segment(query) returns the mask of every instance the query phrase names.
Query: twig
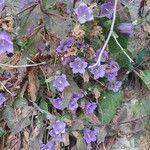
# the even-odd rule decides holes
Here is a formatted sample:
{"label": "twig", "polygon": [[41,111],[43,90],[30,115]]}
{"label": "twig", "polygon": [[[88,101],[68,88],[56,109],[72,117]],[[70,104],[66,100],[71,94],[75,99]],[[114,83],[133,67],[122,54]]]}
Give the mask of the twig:
{"label": "twig", "polygon": [[147,116],[143,116],[141,117],[136,119],[123,122],[120,122],[119,125],[125,124],[133,122],[138,121],[142,119],[150,117],[150,115],[145,115]]}
{"label": "twig", "polygon": [[107,38],[102,49],[101,50],[101,51],[98,57],[97,62],[93,65],[89,66],[89,68],[96,67],[94,66],[100,65],[101,61],[101,58],[104,51],[108,43],[113,32],[115,22],[116,18],[116,12],[117,4],[118,0],[115,0],[113,14],[113,18],[109,33]]}
{"label": "twig", "polygon": [[37,3],[36,3],[32,5],[22,10],[22,11],[15,15],[19,15],[24,12],[32,8],[33,9],[39,4]]}
{"label": "twig", "polygon": [[122,46],[121,46],[114,33],[113,32],[113,37],[115,40],[117,44],[125,55],[126,55],[130,62],[134,62],[131,57],[127,54]]}
{"label": "twig", "polygon": [[46,62],[42,62],[40,63],[34,64],[20,65],[12,65],[4,64],[0,63],[0,67],[4,67],[13,68],[21,68],[32,67],[46,64]]}
{"label": "twig", "polygon": [[9,91],[4,84],[0,81],[0,83],[5,90],[10,94],[13,96],[15,95]]}

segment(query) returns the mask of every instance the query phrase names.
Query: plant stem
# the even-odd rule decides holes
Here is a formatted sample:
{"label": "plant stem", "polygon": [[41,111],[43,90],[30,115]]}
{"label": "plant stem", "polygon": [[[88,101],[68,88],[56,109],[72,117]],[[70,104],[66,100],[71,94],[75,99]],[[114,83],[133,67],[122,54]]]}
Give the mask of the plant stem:
{"label": "plant stem", "polygon": [[118,0],[115,0],[113,14],[113,18],[109,33],[107,38],[104,44],[103,48],[102,48],[97,60],[97,62],[93,65],[89,66],[89,68],[90,68],[100,65],[101,61],[101,58],[104,51],[108,43],[113,32],[115,22],[116,18],[116,12],[117,4]]}
{"label": "plant stem", "polygon": [[117,44],[125,55],[126,55],[130,62],[134,62],[130,56],[128,55],[124,49],[120,44],[115,35],[116,34],[113,34],[113,38],[114,38]]}

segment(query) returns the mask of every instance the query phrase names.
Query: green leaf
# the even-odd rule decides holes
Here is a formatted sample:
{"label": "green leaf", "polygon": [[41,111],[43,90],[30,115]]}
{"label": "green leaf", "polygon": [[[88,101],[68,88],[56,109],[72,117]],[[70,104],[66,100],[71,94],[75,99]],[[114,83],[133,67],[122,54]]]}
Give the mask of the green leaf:
{"label": "green leaf", "polygon": [[28,106],[28,101],[24,98],[21,97],[17,97],[15,101],[14,102],[14,108],[19,109],[19,108],[23,108],[27,106]]}
{"label": "green leaf", "polygon": [[80,133],[77,138],[77,150],[86,150],[87,149],[86,146],[85,141],[83,139],[82,135]]}
{"label": "green leaf", "polygon": [[45,100],[41,100],[39,106],[40,108],[47,112],[48,112],[48,105],[46,101]]}
{"label": "green leaf", "polygon": [[113,119],[113,115],[114,116],[116,112],[118,107],[120,106],[123,99],[123,92],[119,91],[121,92],[115,93],[108,91],[109,92],[105,92],[102,96],[99,101],[98,108],[99,118],[101,118],[102,123],[111,123],[109,122]]}
{"label": "green leaf", "polygon": [[136,61],[137,66],[138,65],[142,64],[145,60],[145,59],[148,54],[148,49],[147,48],[143,48],[139,53],[137,58]]}
{"label": "green leaf", "polygon": [[[135,104],[133,109],[134,111],[135,118],[140,118],[145,116],[149,116],[150,114],[150,109],[149,108],[150,104],[150,100],[140,99],[142,100],[138,100]],[[145,128],[148,122],[148,117],[144,117],[146,118],[143,118],[143,124]]]}
{"label": "green leaf", "polygon": [[16,119],[15,114],[15,112],[13,108],[12,107],[8,105],[9,106],[6,106],[5,110],[4,108],[3,117],[5,121],[6,121],[9,128],[11,128],[14,124],[16,120],[15,117]]}
{"label": "green leaf", "polygon": [[0,137],[1,137],[7,133],[6,130],[4,130],[1,126],[0,129]]}
{"label": "green leaf", "polygon": [[141,71],[140,73],[141,77],[140,75],[141,78],[148,88],[150,91],[150,70],[143,70],[145,71]]}

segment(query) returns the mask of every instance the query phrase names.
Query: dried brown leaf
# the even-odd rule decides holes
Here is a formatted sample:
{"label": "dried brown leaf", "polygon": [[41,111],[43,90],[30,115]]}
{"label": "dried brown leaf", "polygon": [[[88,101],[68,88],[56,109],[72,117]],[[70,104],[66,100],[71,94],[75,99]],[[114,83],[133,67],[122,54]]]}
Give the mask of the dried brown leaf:
{"label": "dried brown leaf", "polygon": [[89,78],[90,78],[89,74],[86,70],[84,74],[83,73],[83,77],[85,84],[87,82],[88,83],[89,82]]}
{"label": "dried brown leaf", "polygon": [[84,36],[85,32],[82,30],[80,25],[76,25],[73,30],[72,35],[76,37],[76,38],[80,38]]}
{"label": "dried brown leaf", "polygon": [[69,135],[68,133],[64,133],[63,136],[64,141],[64,145],[67,146],[70,144]]}
{"label": "dried brown leaf", "polygon": [[11,135],[11,133],[7,139],[7,142],[6,147],[7,145],[6,149],[9,150],[16,150],[20,149],[20,145],[19,142],[20,142],[16,135]]}
{"label": "dried brown leaf", "polygon": [[72,56],[76,56],[77,55],[77,51],[78,51],[76,47],[72,47],[68,49],[66,54],[63,56],[67,57]]}
{"label": "dried brown leaf", "polygon": [[0,21],[0,27],[9,32],[12,32],[13,31],[14,21],[12,17],[8,16],[4,18],[1,18]]}
{"label": "dried brown leaf", "polygon": [[31,99],[33,102],[36,101],[37,94],[36,96],[39,87],[38,86],[38,79],[37,74],[38,76],[37,67],[34,67],[36,68],[32,68],[29,72],[28,75],[29,87],[29,91],[31,98]]}
{"label": "dried brown leaf", "polygon": [[94,87],[93,94],[94,92],[94,97],[98,100],[101,95],[101,93],[99,89],[95,88]]}
{"label": "dried brown leaf", "polygon": [[143,26],[143,30],[146,32],[150,33],[150,24],[149,24],[145,22]]}
{"label": "dried brown leaf", "polygon": [[100,122],[97,116],[93,113],[89,115],[88,114],[88,118],[91,123],[96,124],[100,124]]}

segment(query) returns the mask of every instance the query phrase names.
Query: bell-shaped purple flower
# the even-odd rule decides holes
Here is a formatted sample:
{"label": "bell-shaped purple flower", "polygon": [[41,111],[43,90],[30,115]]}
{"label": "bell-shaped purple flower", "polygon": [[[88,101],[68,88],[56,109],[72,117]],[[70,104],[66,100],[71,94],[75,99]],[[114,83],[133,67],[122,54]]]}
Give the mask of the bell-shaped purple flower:
{"label": "bell-shaped purple flower", "polygon": [[79,100],[75,98],[71,98],[68,104],[68,109],[72,111],[75,111],[78,107],[78,101],[76,100]]}
{"label": "bell-shaped purple flower", "polygon": [[115,72],[113,73],[107,73],[106,76],[107,80],[111,82],[116,80],[116,78],[118,74],[119,73]]}
{"label": "bell-shaped purple flower", "polygon": [[80,3],[78,7],[75,9],[75,13],[79,22],[81,23],[79,24],[82,24],[88,21],[94,20],[94,17],[93,12],[90,7],[86,6],[88,5],[86,4],[82,2],[83,3]]}
{"label": "bell-shaped purple flower", "polygon": [[53,129],[56,135],[57,134],[65,133],[65,129],[66,125],[65,123],[59,120],[57,120],[53,125]]}
{"label": "bell-shaped purple flower", "polygon": [[6,100],[5,96],[1,93],[0,94],[0,106],[3,105],[3,104]]}
{"label": "bell-shaped purple flower", "polygon": [[7,53],[13,53],[14,51],[14,49],[12,41],[11,36],[9,32],[1,31],[0,32],[0,54]]}
{"label": "bell-shaped purple flower", "polygon": [[[101,58],[101,62],[106,62],[106,61],[108,58],[108,53],[105,49],[104,51]],[[101,51],[101,48],[100,48],[96,50],[96,55],[95,53],[96,57],[95,55],[95,60],[96,62],[98,58]]]}
{"label": "bell-shaped purple flower", "polygon": [[87,62],[86,62],[82,59],[78,57],[74,60],[74,61],[69,64],[72,69],[72,71],[75,75],[75,73],[79,73],[84,74],[85,73],[85,69],[87,66]]}
{"label": "bell-shaped purple flower", "polygon": [[96,66],[91,68],[90,72],[94,75],[94,78],[95,80],[99,78],[103,78],[105,75],[106,67],[105,63],[104,65]]}
{"label": "bell-shaped purple flower", "polygon": [[97,106],[96,103],[90,102],[88,102],[85,106],[85,108],[86,114],[90,114],[94,112]]}
{"label": "bell-shaped purple flower", "polygon": [[108,85],[108,90],[112,90],[113,92],[117,92],[121,89],[122,83],[121,81],[112,81],[114,82],[109,82]]}
{"label": "bell-shaped purple flower", "polygon": [[95,130],[91,130],[88,128],[84,130],[84,136],[83,137],[87,144],[92,143],[90,142],[95,142],[96,140],[96,131]]}
{"label": "bell-shaped purple flower", "polygon": [[53,106],[57,109],[61,110],[63,106],[63,103],[62,98],[58,97],[54,99],[53,100]]}
{"label": "bell-shaped purple flower", "polygon": [[114,7],[112,2],[110,1],[105,3],[100,6],[100,11],[99,15],[102,17],[107,17],[109,19],[113,18],[112,17],[113,11],[113,7]]}
{"label": "bell-shaped purple flower", "polygon": [[69,57],[65,57],[62,61],[62,65],[67,66],[65,65],[69,65],[69,63],[74,61],[75,57],[76,56],[67,56]]}
{"label": "bell-shaped purple flower", "polygon": [[133,33],[134,27],[132,23],[122,23],[118,26],[118,30],[123,33],[130,35],[134,34]]}
{"label": "bell-shaped purple flower", "polygon": [[42,144],[42,147],[41,145],[40,150],[54,150],[55,144],[54,146],[54,141],[50,140],[52,141],[50,141],[46,144]]}
{"label": "bell-shaped purple flower", "polygon": [[49,133],[49,134],[52,138],[53,141],[58,142],[63,142],[63,138],[61,132],[60,134],[56,134],[53,128]]}
{"label": "bell-shaped purple flower", "polygon": [[59,45],[56,49],[56,52],[61,54],[62,53],[66,52],[68,49],[69,48],[74,44],[75,40],[73,37],[68,37],[65,39],[61,40]]}
{"label": "bell-shaped purple flower", "polygon": [[38,46],[38,50],[41,52],[43,52],[46,48],[47,47],[45,42],[43,41],[41,41]]}
{"label": "bell-shaped purple flower", "polygon": [[119,71],[120,67],[118,63],[112,60],[109,65],[109,68],[111,73],[115,73],[115,72]]}
{"label": "bell-shaped purple flower", "polygon": [[67,80],[67,78],[65,74],[63,74],[59,76],[55,76],[55,81],[54,79],[53,85],[58,91],[62,92],[65,88],[69,86],[69,84]]}

